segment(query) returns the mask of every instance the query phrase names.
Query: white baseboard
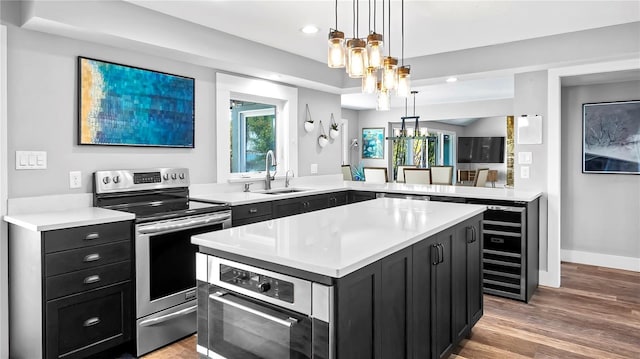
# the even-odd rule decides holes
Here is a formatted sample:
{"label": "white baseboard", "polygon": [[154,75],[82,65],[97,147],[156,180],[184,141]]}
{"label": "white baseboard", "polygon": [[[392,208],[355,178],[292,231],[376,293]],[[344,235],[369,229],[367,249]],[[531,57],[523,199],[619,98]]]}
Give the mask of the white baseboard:
{"label": "white baseboard", "polygon": [[562,261],[598,266],[640,272],[640,258],[611,255],[589,252],[570,250],[561,250],[561,257]]}

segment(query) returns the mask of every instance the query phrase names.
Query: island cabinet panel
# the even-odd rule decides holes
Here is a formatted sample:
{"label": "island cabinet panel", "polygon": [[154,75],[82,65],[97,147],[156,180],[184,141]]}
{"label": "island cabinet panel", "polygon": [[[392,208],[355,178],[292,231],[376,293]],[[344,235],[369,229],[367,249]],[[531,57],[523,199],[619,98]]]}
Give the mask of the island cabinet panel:
{"label": "island cabinet panel", "polygon": [[293,215],[303,213],[315,211],[337,206],[344,205],[347,203],[347,196],[346,192],[337,192],[335,193],[324,194],[309,196],[299,197],[288,199],[278,200],[273,202],[273,218],[279,218]]}
{"label": "island cabinet panel", "polygon": [[348,203],[355,203],[363,201],[375,199],[376,198],[376,194],[375,192],[363,191],[349,191],[348,194]]}
{"label": "island cabinet panel", "polygon": [[482,215],[478,215],[451,228],[434,235],[337,280],[336,291],[337,301],[337,358],[415,358],[447,358],[459,342],[469,335],[472,327],[482,315],[482,290],[480,236]]}
{"label": "island cabinet panel", "polygon": [[480,249],[482,216],[477,216],[457,226],[457,232],[453,242],[452,250],[453,254],[453,274],[452,278],[453,292],[452,304],[453,308],[453,328],[456,341],[460,341],[469,334],[471,328],[482,315],[482,285],[481,258],[482,254]]}
{"label": "island cabinet panel", "polygon": [[412,249],[409,247],[384,258],[366,267],[338,280],[337,291],[337,314],[339,318],[337,332],[337,358],[412,358],[412,339],[410,335],[412,328]]}

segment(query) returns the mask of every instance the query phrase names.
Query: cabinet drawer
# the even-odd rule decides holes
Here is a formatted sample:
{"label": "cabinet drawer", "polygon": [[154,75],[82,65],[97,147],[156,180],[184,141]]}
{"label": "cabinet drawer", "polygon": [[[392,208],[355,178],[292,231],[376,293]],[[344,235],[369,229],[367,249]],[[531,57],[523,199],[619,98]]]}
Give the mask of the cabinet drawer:
{"label": "cabinet drawer", "polygon": [[127,240],[131,238],[131,233],[132,229],[130,221],[126,221],[78,227],[43,232],[45,254],[60,251],[113,242]]}
{"label": "cabinet drawer", "polygon": [[131,274],[131,265],[129,261],[120,262],[79,271],[50,277],[46,278],[46,296],[47,300],[64,296],[128,280]]}
{"label": "cabinet drawer", "polygon": [[261,202],[263,203],[258,203],[232,207],[232,220],[263,216],[272,214],[272,206],[271,202]]}
{"label": "cabinet drawer", "polygon": [[47,337],[46,341],[47,349],[47,358],[84,358],[129,340],[131,336],[131,324],[132,319],[131,302],[131,285],[126,283],[48,302],[46,319]]}
{"label": "cabinet drawer", "polygon": [[91,268],[112,263],[126,261],[130,259],[131,241],[122,241],[114,243],[87,247],[66,251],[53,253],[45,255],[46,271],[46,276],[51,276],[79,270]]}

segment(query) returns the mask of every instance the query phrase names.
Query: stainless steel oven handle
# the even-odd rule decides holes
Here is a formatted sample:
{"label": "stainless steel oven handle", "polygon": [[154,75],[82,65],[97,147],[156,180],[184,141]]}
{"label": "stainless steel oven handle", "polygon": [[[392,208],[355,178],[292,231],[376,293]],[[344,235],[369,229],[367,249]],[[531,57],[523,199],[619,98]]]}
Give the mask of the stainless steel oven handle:
{"label": "stainless steel oven handle", "polygon": [[208,216],[203,218],[192,219],[187,221],[177,221],[174,223],[171,222],[167,223],[162,223],[154,224],[146,226],[141,226],[138,228],[138,232],[144,234],[148,234],[181,229],[196,227],[208,224],[213,224],[223,222],[231,218],[231,214],[227,213],[212,216]]}
{"label": "stainless steel oven handle", "polygon": [[172,319],[181,316],[189,314],[197,310],[197,305],[189,307],[172,313],[168,314],[155,318],[145,320],[140,322],[140,326],[144,327],[149,326],[155,325]]}
{"label": "stainless steel oven handle", "polygon": [[297,320],[293,318],[289,318],[285,320],[276,317],[242,305],[228,300],[222,297],[227,293],[217,292],[210,295],[209,298],[224,304],[232,306],[241,310],[261,317],[268,320],[279,324],[288,327],[290,327],[296,323],[297,323]]}

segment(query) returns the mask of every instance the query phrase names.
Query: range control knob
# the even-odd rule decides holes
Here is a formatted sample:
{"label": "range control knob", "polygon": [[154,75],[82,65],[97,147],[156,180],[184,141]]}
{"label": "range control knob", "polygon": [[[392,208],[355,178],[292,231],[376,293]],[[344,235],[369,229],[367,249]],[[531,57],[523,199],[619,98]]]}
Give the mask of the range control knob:
{"label": "range control knob", "polygon": [[110,179],[107,175],[107,177],[103,177],[102,180],[103,183],[106,184],[110,183]]}
{"label": "range control knob", "polygon": [[265,292],[269,291],[271,288],[271,284],[267,282],[263,282],[259,284],[258,283],[258,287],[259,291],[264,293]]}
{"label": "range control knob", "polygon": [[166,181],[170,180],[169,179],[169,175],[170,174],[166,173],[163,175],[163,179]]}
{"label": "range control knob", "polygon": [[115,183],[119,183],[120,181],[120,180],[119,176],[115,176],[114,178],[113,176],[113,182]]}
{"label": "range control knob", "polygon": [[185,179],[185,174],[184,173],[180,173],[179,176],[180,179],[183,180]]}
{"label": "range control knob", "polygon": [[174,174],[171,174],[171,178],[174,180],[178,179],[177,178],[177,174],[176,173],[172,173]]}

